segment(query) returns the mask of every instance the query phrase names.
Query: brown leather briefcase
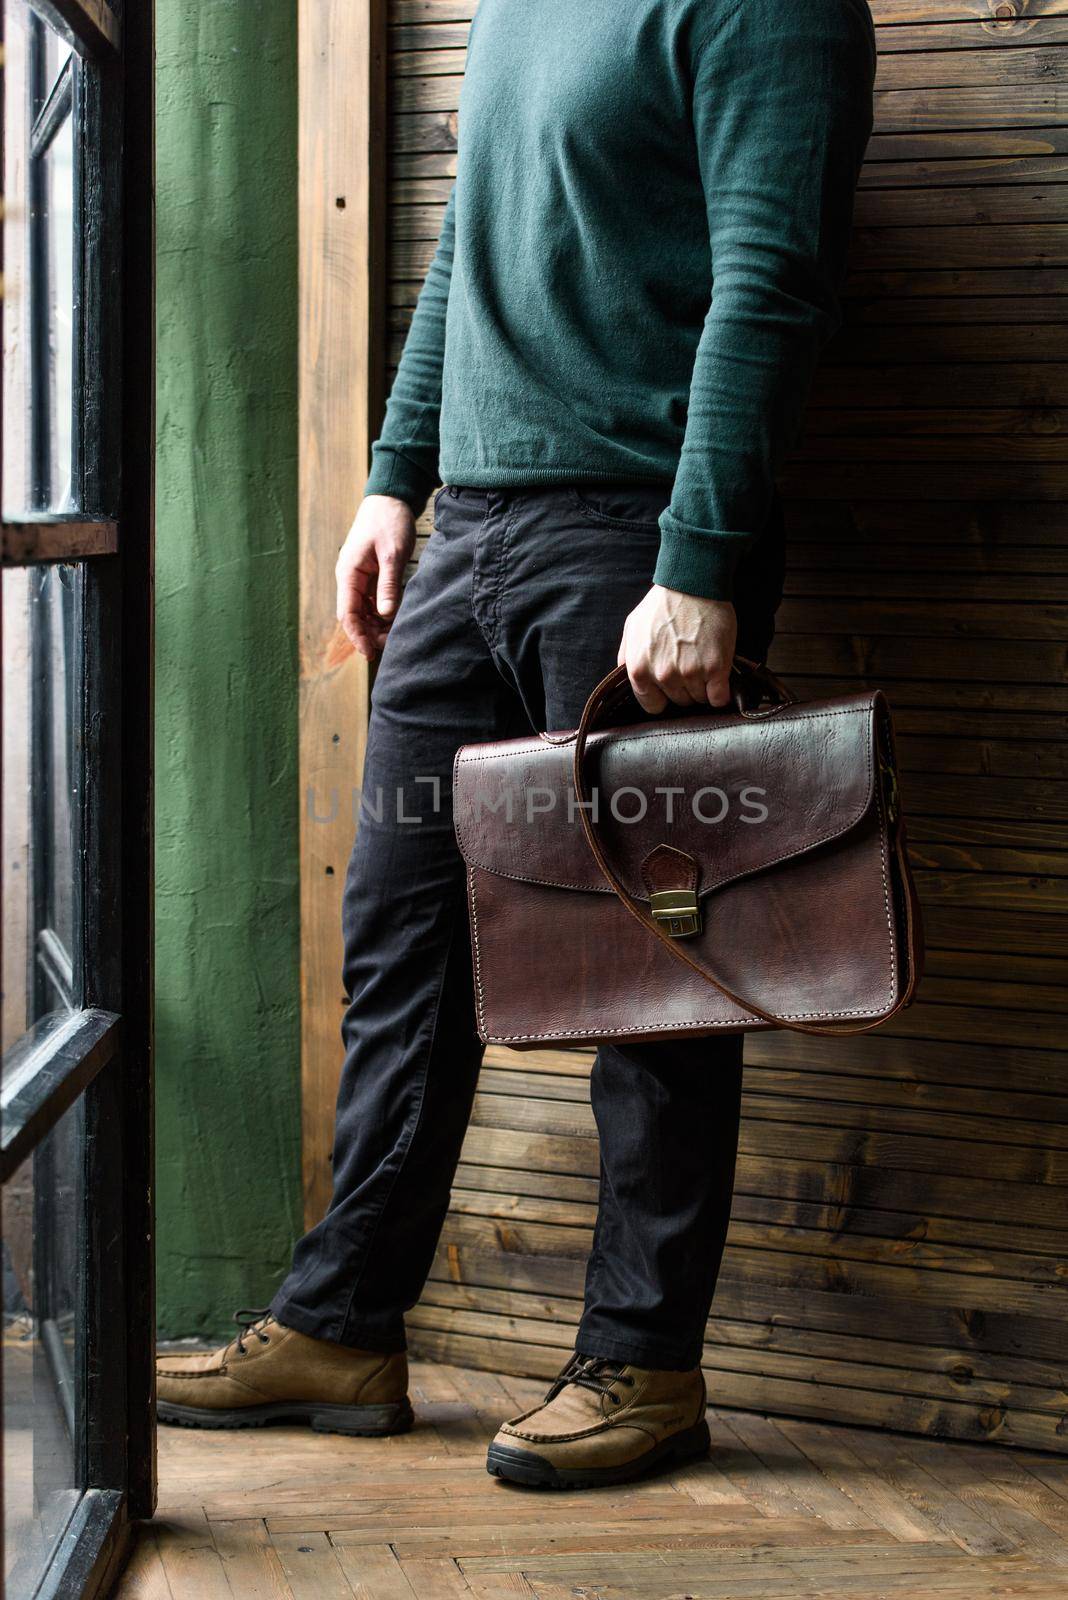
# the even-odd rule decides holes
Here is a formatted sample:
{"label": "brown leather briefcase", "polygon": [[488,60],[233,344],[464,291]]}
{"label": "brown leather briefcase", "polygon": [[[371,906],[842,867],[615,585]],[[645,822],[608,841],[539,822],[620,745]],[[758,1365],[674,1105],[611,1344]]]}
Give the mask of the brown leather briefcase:
{"label": "brown leather briefcase", "polygon": [[[772,1027],[832,1035],[868,1031],[911,1000],[922,968],[922,933],[905,846],[889,707],[879,690],[799,704],[767,669],[739,660],[732,675],[734,709],[638,721],[625,670],[618,667],[593,690],[576,731],[462,747],[454,769],[454,825],[466,865],[478,1028],[481,1039],[521,1048],[700,1035]],[[608,727],[625,702],[631,707],[629,725]]]}

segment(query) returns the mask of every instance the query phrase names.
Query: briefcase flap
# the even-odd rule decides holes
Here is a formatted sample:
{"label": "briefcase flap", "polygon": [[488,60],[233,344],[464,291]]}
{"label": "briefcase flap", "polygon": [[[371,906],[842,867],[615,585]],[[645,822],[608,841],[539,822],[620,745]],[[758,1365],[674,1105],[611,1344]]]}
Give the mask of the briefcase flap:
{"label": "briefcase flap", "polygon": [[[699,895],[826,846],[850,832],[877,806],[881,720],[886,716],[885,699],[876,692],[777,707],[762,715],[715,713],[664,719],[590,734],[585,769],[604,845],[631,896],[648,900],[641,864],[659,845],[670,845],[697,861]],[[497,743],[461,747],[454,771],[454,820],[459,847],[468,865],[499,876],[566,890],[611,894],[583,836],[572,782],[573,742],[555,743],[535,737]]]}

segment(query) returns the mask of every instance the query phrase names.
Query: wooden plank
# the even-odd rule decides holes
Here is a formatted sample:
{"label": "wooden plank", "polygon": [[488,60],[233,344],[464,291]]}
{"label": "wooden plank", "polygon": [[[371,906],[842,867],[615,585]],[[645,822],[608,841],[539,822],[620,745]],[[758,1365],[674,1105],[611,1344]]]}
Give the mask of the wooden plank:
{"label": "wooden plank", "polygon": [[[986,326],[980,335],[971,325],[926,324],[919,328],[910,348],[899,324],[893,328],[861,327],[842,333],[828,345],[822,372],[833,374],[842,367],[912,359],[923,364],[939,364],[947,361],[1064,363],[1068,349],[1064,329],[1056,320],[1047,324],[1026,322],[1018,324],[1009,321],[1003,326]],[[398,244],[410,238],[437,238],[437,231],[424,235],[419,207],[405,207],[404,221],[396,226],[393,237]],[[406,318],[391,333],[388,356],[392,366],[399,361],[407,331]],[[1044,437],[1049,443],[1048,458],[1055,461],[1064,458],[1054,450],[1058,436],[1049,430]],[[952,459],[952,451],[943,444],[944,455]],[[1045,459],[1035,451],[1034,460]],[[820,380],[824,387],[830,380]],[[931,440],[932,447],[941,441]]]}
{"label": "wooden plank", "polygon": [[[1036,127],[1059,121],[1060,52],[1017,49],[1010,52],[936,52],[934,68],[918,65],[914,56],[880,58],[875,101],[875,132],[887,133],[917,128],[960,129],[977,126]],[[426,76],[395,76],[391,104],[393,114],[456,113],[463,76],[456,61],[451,72]],[[934,82],[915,82],[930,76]]]}
{"label": "wooden plank", "polygon": [[1068,1518],[1056,1513],[1051,1521],[1048,1506],[1055,1503],[1055,1497],[1043,1501],[1046,1517],[1038,1517],[1020,1497],[1008,1491],[1003,1483],[977,1476],[975,1467],[967,1455],[938,1448],[930,1449],[930,1441],[910,1440],[903,1443],[902,1449],[909,1457],[970,1507],[980,1513],[1020,1549],[1024,1548],[1048,1569],[1068,1568]]}
{"label": "wooden plank", "polygon": [[944,1485],[939,1477],[914,1461],[903,1448],[901,1440],[889,1440],[855,1429],[845,1429],[839,1435],[852,1451],[890,1484],[914,1507],[931,1520],[962,1548],[974,1555],[987,1556],[1010,1554],[1018,1548],[1017,1542],[979,1510],[972,1507]]}
{"label": "wooden plank", "polygon": [[964,130],[919,128],[873,134],[866,149],[862,184],[869,171],[888,161],[928,160],[943,161],[980,158],[1044,157],[1056,155],[1068,147],[1068,127],[1055,125],[1021,127],[978,125]]}
{"label": "wooden plank", "polygon": [[399,1549],[396,1553],[401,1563],[404,1575],[418,1600],[459,1600],[472,1592],[454,1560],[444,1556],[436,1558],[423,1555],[413,1556]]}
{"label": "wooden plank", "polygon": [[[1028,1347],[1038,1355],[1052,1356],[1056,1349],[1054,1331],[1064,1295],[1052,1292],[1047,1296],[1015,1281],[841,1259],[838,1253],[806,1256],[787,1250],[732,1245],[724,1259],[716,1304],[719,1315],[745,1319],[747,1293],[768,1303],[774,1293],[799,1296],[795,1312],[781,1321],[805,1322],[805,1307],[819,1306],[821,1315],[834,1301],[820,1301],[819,1296],[855,1296],[869,1301],[872,1317],[899,1305],[899,1328],[917,1342],[941,1335],[946,1343],[954,1338],[953,1319],[979,1329],[980,1341],[986,1348],[1017,1350],[1021,1319],[1027,1319]],[[458,1249],[459,1276],[468,1271],[482,1281],[577,1293],[590,1239],[577,1229],[517,1227],[499,1231],[475,1218],[458,1215],[449,1218],[446,1241]],[[504,1232],[510,1248],[495,1256],[492,1243]],[[842,1326],[863,1333],[863,1316],[854,1321],[848,1315]]]}
{"label": "wooden plank", "polygon": [[[988,13],[982,20],[947,22],[933,21],[912,26],[905,24],[879,29],[878,41],[880,58],[892,53],[930,53],[942,50],[962,51],[1058,45],[1068,41],[1068,21],[1056,15],[1036,17],[1025,26],[998,26]],[[440,21],[435,18],[411,23],[390,22],[391,73],[409,75],[434,71],[434,57],[452,58],[453,52],[466,48],[470,24],[466,17]]]}
{"label": "wooden plank", "polygon": [[353,1600],[353,1591],[344,1574],[337,1553],[325,1531],[306,1531],[299,1533],[276,1533],[271,1535],[271,1542],[293,1600]]}
{"label": "wooden plank", "polygon": [[368,672],[334,622],[334,562],[353,515],[383,403],[385,7],[381,0],[351,7],[340,0],[302,0],[299,9],[299,134],[300,336],[299,413],[301,921],[302,1001],[302,1132],[305,1223],[318,1221],[330,1196],[328,1160],[340,1059],[341,981],[340,901],[352,831],[351,806],[333,800],[351,794],[361,771],[368,693]]}
{"label": "wooden plank", "polygon": [[925,224],[909,226],[865,226],[854,231],[849,254],[849,266],[852,271],[920,269],[924,270],[1064,266],[1068,232],[1063,221],[983,228],[934,224],[930,219]]}
{"label": "wooden plank", "polygon": [[1009,9],[1015,14],[997,17],[996,4],[974,21],[938,21],[937,17],[950,15],[951,7],[929,8],[932,20],[911,25],[907,23],[878,27],[877,40],[880,57],[895,52],[934,52],[939,50],[1010,49],[1019,46],[1052,45],[1068,42],[1068,22],[1055,14],[1017,17],[1015,7]]}
{"label": "wooden plank", "polygon": [[[776,1242],[801,1254],[842,1252],[845,1257],[876,1260],[1047,1284],[1056,1273],[1066,1245],[1065,1227],[1044,1227],[990,1219],[993,1186],[980,1179],[972,1183],[944,1180],[936,1186],[908,1172],[873,1173],[867,1168],[827,1169],[819,1162],[777,1162],[743,1154],[738,1167],[730,1239],[738,1245]],[[552,1196],[553,1175],[464,1166],[468,1187],[457,1187],[453,1209],[457,1216],[497,1217],[509,1222],[541,1221],[572,1226],[592,1225],[596,1195],[593,1189],[580,1201]],[[883,1203],[882,1208],[857,1203],[862,1190]],[[957,1196],[960,1210],[972,1212],[972,1217],[952,1214]],[[1052,1222],[1059,1218],[1056,1202],[1047,1208]]]}
{"label": "wooden plank", "polygon": [[[751,1595],[766,1592],[767,1576],[759,1571],[765,1561],[776,1568],[781,1581],[843,1567],[843,1579],[862,1571],[870,1584],[876,1580],[890,1582],[896,1570],[914,1578],[940,1576],[948,1570],[971,1570],[964,1551],[939,1543],[890,1550],[882,1539],[860,1538],[854,1531],[833,1544],[830,1552],[819,1545],[761,1551],[758,1544],[737,1553],[734,1562],[684,1551],[664,1552],[661,1558],[664,1569],[659,1576],[662,1587],[669,1574],[686,1587],[700,1585],[701,1595]],[[626,1581],[634,1570],[634,1558],[621,1553],[617,1556],[591,1556],[581,1561],[572,1556],[545,1556],[524,1563],[524,1570],[533,1578],[567,1571],[569,1581],[594,1580],[600,1575]],[[508,1554],[462,1561],[462,1567],[466,1575],[507,1570],[518,1563]],[[812,1589],[801,1589],[802,1594],[813,1594]]]}
{"label": "wooden plank", "polygon": [[290,1591],[277,1553],[262,1519],[258,1517],[237,1520],[212,1522],[212,1533],[228,1585],[235,1600],[278,1600]]}
{"label": "wooden plank", "polygon": [[119,523],[112,520],[73,520],[56,515],[39,517],[22,521],[4,521],[0,533],[3,567],[7,568],[52,562],[78,561],[119,553]]}
{"label": "wooden plank", "polygon": [[983,1451],[962,1447],[961,1461],[991,1484],[996,1486],[1033,1513],[1068,1545],[1068,1500],[1064,1492],[1066,1486],[1063,1473],[1052,1488],[1034,1468],[1034,1464],[1006,1456],[1002,1459],[1004,1452]]}
{"label": "wooden plank", "polygon": [[[894,272],[931,273],[957,271],[975,274],[982,270],[1061,269],[1068,263],[1068,232],[1062,222],[1027,225],[1007,225],[986,229],[966,225],[941,227],[930,222],[906,227],[873,226],[857,229],[853,236],[848,263],[854,285],[861,275]],[[408,239],[394,235],[390,254],[391,272],[397,279],[421,279],[430,265],[437,238]],[[444,128],[433,148],[442,148],[450,136]],[[954,403],[960,394],[946,394],[945,404]],[[1018,397],[1007,391],[1008,402]]]}
{"label": "wooden plank", "polygon": [[156,1530],[149,1525],[138,1529],[132,1555],[115,1588],[115,1600],[174,1600],[174,1595],[167,1578],[160,1554]]}
{"label": "wooden plank", "polygon": [[[904,1143],[896,1169],[886,1159],[885,1141],[860,1143],[833,1130],[790,1139],[780,1124],[766,1123],[755,1129],[744,1128],[737,1180],[742,1193],[766,1185],[773,1193],[828,1194],[854,1205],[864,1201],[909,1214],[914,1210],[970,1217],[1012,1215],[1023,1227],[1029,1223],[1052,1230],[1063,1225],[1063,1196],[1040,1183],[995,1177],[983,1168],[984,1146],[978,1146],[948,1172],[947,1152],[937,1141]],[[464,1157],[478,1164],[552,1172],[559,1135],[472,1128],[465,1144]],[[597,1143],[590,1139],[574,1154],[572,1172],[581,1162],[589,1178],[597,1175]],[[502,1226],[499,1239],[509,1239],[512,1231]],[[825,1170],[825,1183],[821,1184],[819,1167]],[[776,1168],[783,1174],[776,1183]],[[464,1242],[476,1242],[469,1234]]]}
{"label": "wooden plank", "polygon": [[1026,33],[1037,18],[1064,14],[1068,9],[1068,0],[1011,0],[1011,5],[1000,7],[989,0],[867,0],[881,41],[882,29],[910,24],[940,23],[979,20],[994,31],[996,38],[1015,29]]}
{"label": "wooden plank", "polygon": [[[1065,1102],[1054,1097],[1026,1102],[1049,1120],[1029,1122],[1023,1105],[1009,1092],[988,1098],[962,1090],[964,1099],[955,1106],[951,1095],[921,1095],[888,1082],[873,1091],[867,1080],[836,1074],[829,1059],[823,1072],[806,1075],[766,1068],[748,1071],[742,1111],[751,1128],[756,1121],[822,1123],[887,1132],[939,1133],[950,1139],[964,1138],[1048,1150],[1068,1150],[1068,1119]],[[584,1079],[487,1067],[480,1080],[480,1096],[494,1096],[493,1107],[479,1103],[478,1125],[517,1127],[529,1116],[533,1125],[553,1132],[556,1117],[561,1132],[580,1127],[595,1131]]]}
{"label": "wooden plank", "polygon": [[[472,1525],[436,1534],[415,1528],[394,1546],[410,1579],[415,1553],[430,1549],[453,1550],[461,1560],[499,1552],[503,1541],[516,1558],[549,1554],[692,1549],[724,1551],[752,1546],[756,1532],[769,1545],[795,1543],[800,1539],[815,1545],[837,1542],[832,1532],[809,1519],[762,1519],[752,1506],[744,1506],[742,1520],[734,1521],[740,1509],[732,1504],[732,1521],[711,1520],[707,1509],[697,1510],[698,1505],[678,1495],[679,1511],[658,1511],[656,1516],[602,1522],[596,1529],[587,1521],[561,1523],[544,1518],[526,1521],[519,1506],[503,1537],[500,1527]],[[671,1475],[677,1486],[683,1474]]]}
{"label": "wooden plank", "polygon": [[[1036,175],[1027,184],[985,184],[940,186],[940,174],[930,174],[926,182],[918,186],[863,188],[856,197],[854,214],[857,224],[867,227],[908,227],[927,223],[938,227],[951,226],[1029,225],[1048,223],[1058,226],[1064,203],[1061,182],[1044,182]],[[403,216],[419,214],[419,206],[403,207]]]}
{"label": "wooden plank", "polygon": [[[1016,29],[1027,34],[1036,19],[1068,14],[1068,0],[1012,0],[1011,8],[1003,8],[1006,14],[997,13],[989,0],[867,0],[883,49],[882,30],[907,25],[981,22],[992,29],[998,39]],[[392,27],[462,21],[468,23],[475,13],[477,0],[390,0],[389,19]]]}
{"label": "wooden plank", "polygon": [[[861,433],[835,446],[823,431],[810,431],[790,458],[792,462],[853,461],[890,461],[899,463],[987,461],[993,451],[1005,462],[1015,465],[1058,463],[1068,459],[1068,452],[1059,435],[1043,437],[994,436],[983,434],[981,428],[972,439],[950,445],[908,437],[873,443],[871,436]],[[1028,566],[1022,562],[1017,574],[1004,580],[1006,597],[1029,598],[1035,588]],[[982,590],[968,590],[969,598],[989,598]],[[817,426],[824,427],[823,418],[816,411]],[[946,573],[944,587],[952,580],[952,574]],[[856,418],[858,428],[866,419]]]}
{"label": "wooden plank", "polygon": [[[883,165],[893,162],[938,162],[940,173],[942,163],[986,160],[1043,159],[1056,156],[1068,149],[1068,129],[1062,126],[1032,126],[1024,129],[981,125],[962,130],[921,128],[877,133],[870,139],[859,182],[861,188],[880,182]],[[457,124],[455,111],[408,112],[393,118],[390,131],[391,147],[395,153],[394,170],[397,174],[413,170],[454,172]]]}
{"label": "wooden plank", "polygon": [[[283,1515],[269,1518],[273,1535],[281,1528],[301,1532],[300,1525],[326,1521],[349,1583],[358,1574],[357,1560],[377,1567],[383,1544],[395,1545],[397,1532],[403,1531],[424,1547],[443,1549],[458,1529],[480,1527],[485,1538],[496,1528],[498,1548],[516,1517],[515,1497],[486,1479],[484,1442],[477,1456],[449,1457],[455,1471],[475,1471],[484,1487],[478,1495],[452,1495],[451,1481],[435,1470],[432,1484],[421,1485],[422,1492],[414,1498],[375,1498],[371,1484],[362,1502],[322,1501],[304,1507],[290,1506]],[[591,1506],[589,1497],[577,1491],[562,1491],[552,1496],[552,1504],[539,1514],[546,1523],[556,1520],[568,1523],[591,1518],[617,1520],[628,1514],[639,1494],[647,1502],[650,1494],[618,1489]],[[661,1489],[650,1510],[674,1512],[685,1506],[669,1488]]]}
{"label": "wooden plank", "polygon": [[[893,1327],[901,1342],[915,1345],[915,1371],[943,1372],[956,1386],[953,1398],[997,1401],[1000,1397],[986,1386],[1034,1381],[1053,1393],[1061,1387],[1049,1364],[1059,1361],[1063,1344],[1056,1319],[1030,1318],[1022,1330],[1019,1317],[994,1311],[965,1312],[945,1302],[909,1303],[905,1317],[890,1287],[884,1294],[871,1284],[859,1298],[848,1280],[819,1287],[797,1271],[775,1271],[763,1262],[761,1275],[736,1270],[734,1251],[728,1251],[721,1277],[709,1337],[715,1343],[717,1327],[739,1325],[742,1346],[798,1349],[814,1360],[819,1339],[829,1360],[849,1358],[849,1339],[860,1339],[860,1349],[871,1350],[872,1327]],[[471,1286],[459,1303],[479,1305],[485,1284],[497,1287],[489,1310],[500,1304],[500,1291],[522,1292],[537,1317],[545,1300],[561,1308],[557,1320],[565,1324],[576,1316],[565,1296],[575,1301],[582,1293],[583,1261],[548,1257],[522,1258],[510,1253],[464,1247],[456,1250],[446,1271],[436,1266],[432,1275],[440,1284]],[[1034,1355],[1024,1359],[1011,1353],[1020,1347],[1023,1334]],[[540,1334],[531,1349],[551,1343],[552,1335]],[[883,1366],[903,1365],[892,1350]],[[896,1388],[896,1374],[886,1373],[885,1383]],[[559,1335],[551,1358],[558,1361]],[[876,1346],[872,1360],[887,1353]]]}
{"label": "wooden plank", "polygon": [[[904,1042],[882,1032],[858,1037],[829,1055],[824,1041],[796,1034],[760,1032],[746,1039],[746,1062],[751,1065],[790,1066],[793,1070],[855,1074],[866,1077],[948,1087],[972,1085],[977,1091],[1004,1088],[1007,1075],[1015,1089],[1038,1095],[1057,1092],[1063,1081],[1063,1066],[1046,1052],[1017,1047],[1010,1052],[979,1045],[925,1045],[915,1041]],[[486,1065],[507,1071],[509,1064],[525,1072],[542,1071],[550,1075],[569,1073],[581,1080],[589,1078],[593,1051],[549,1051],[511,1052],[493,1046],[486,1053]],[[1000,945],[1054,936],[1057,930],[1056,919],[992,915],[984,931],[991,943],[979,938],[964,950],[998,949]],[[945,942],[952,947],[971,925],[962,919],[960,928],[948,912],[938,926],[945,928]]]}
{"label": "wooden plank", "polygon": [[955,639],[951,647],[925,634],[920,648],[913,639],[856,626],[855,631],[837,633],[806,628],[799,629],[796,641],[785,629],[777,633],[770,663],[789,676],[800,670],[826,675],[852,671],[858,680],[876,684],[888,679],[903,681],[913,678],[928,686],[935,680],[979,682],[989,684],[1003,676],[1009,681],[1028,685],[1045,683],[1065,687],[1065,658],[1058,642],[1031,641],[1024,652],[1012,640],[994,637],[977,646],[965,636]]}
{"label": "wooden plank", "polygon": [[[734,1326],[717,1319],[711,1324],[702,1362],[713,1393],[726,1374],[768,1377],[790,1382],[803,1382],[812,1374],[814,1360],[820,1359],[820,1372],[843,1390],[878,1391],[886,1382],[881,1350],[852,1356],[842,1340],[832,1354],[828,1347],[820,1358],[812,1338],[794,1341],[803,1346],[796,1353],[777,1342],[751,1337],[752,1329],[738,1323],[740,1337],[714,1338]],[[1047,1430],[1056,1426],[1066,1407],[1060,1384],[1046,1389],[1005,1378],[974,1383],[970,1374],[963,1382],[927,1369],[916,1372],[898,1363],[900,1370],[895,1373],[895,1392],[920,1400],[962,1402],[995,1413],[1011,1403],[1016,1410],[1044,1418]],[[411,1313],[411,1326],[419,1340],[428,1332],[488,1338],[556,1350],[561,1366],[574,1345],[574,1321],[501,1317],[478,1306],[466,1311],[428,1299]]]}
{"label": "wooden plank", "polygon": [[[979,1127],[948,1112],[887,1112],[840,1103],[834,1107],[833,1121],[819,1108],[800,1100],[775,1103],[773,1097],[744,1095],[742,1151],[757,1148],[812,1158],[849,1148],[855,1160],[863,1154],[874,1164],[974,1175],[978,1169],[986,1176],[1023,1184],[1068,1185],[1068,1151],[1022,1134],[1019,1145],[996,1137],[996,1126]],[[529,1132],[540,1137],[593,1138],[596,1130],[591,1109],[579,1102],[529,1101],[478,1093],[472,1116],[472,1128]]]}
{"label": "wooden plank", "polygon": [[[1052,1247],[1047,1254],[1028,1254],[1011,1248],[1006,1229],[1001,1236],[1004,1248],[1000,1250],[982,1237],[999,1226],[985,1222],[972,1230],[980,1239],[975,1245],[960,1242],[957,1236],[968,1228],[950,1219],[895,1212],[868,1211],[852,1206],[810,1204],[744,1192],[744,1174],[736,1191],[728,1242],[735,1247],[776,1248],[804,1255],[838,1255],[841,1259],[962,1273],[1048,1285],[1068,1244],[1068,1233],[1049,1230],[1041,1235]],[[455,1190],[452,1209],[456,1215],[498,1218],[508,1222],[539,1222],[592,1228],[596,1210],[595,1204],[522,1196],[492,1197],[477,1189]]]}
{"label": "wooden plank", "polygon": [[230,1600],[233,1592],[226,1578],[225,1569],[210,1528],[202,1513],[191,1509],[178,1516],[173,1515],[156,1524],[160,1558],[172,1595],[178,1600],[184,1595],[195,1594],[199,1600]]}
{"label": "wooden plank", "polygon": [[[911,1503],[889,1479],[866,1464],[849,1446],[835,1429],[789,1419],[779,1419],[777,1425],[780,1432],[793,1442],[810,1464],[810,1468],[821,1474],[864,1507],[874,1522],[903,1542],[936,1541],[944,1531],[919,1507]],[[731,1421],[733,1414],[727,1414],[727,1421]]]}
{"label": "wooden plank", "polygon": [[918,506],[897,494],[880,501],[866,495],[844,502],[833,499],[792,500],[784,507],[789,535],[846,542],[863,541],[873,546],[887,544],[904,547],[933,540],[983,548],[1038,544],[1064,548],[1068,541],[1059,508],[1035,500],[982,502],[967,498],[930,507]]}
{"label": "wooden plank", "polygon": [[[1043,1094],[1007,1088],[948,1083],[927,1085],[917,1073],[896,1072],[888,1052],[866,1051],[866,1041],[855,1040],[852,1052],[826,1058],[818,1049],[792,1058],[777,1048],[777,1039],[759,1038],[746,1050],[746,1083],[750,1094],[803,1098],[822,1103],[844,1102],[910,1110],[925,1106],[980,1117],[1050,1119],[1054,1140],[1059,1143],[1068,1123],[1068,1097],[1058,1093],[1056,1079],[1049,1081],[1049,1063],[1044,1064]],[[480,1081],[484,1092],[538,1099],[588,1101],[587,1064],[584,1070],[574,1075],[560,1075],[546,1068],[529,1072],[521,1052],[510,1061],[487,1062]],[[573,1198],[588,1198],[585,1190]],[[886,1063],[885,1075],[878,1069]]]}
{"label": "wooden plank", "polygon": [[[1025,574],[1035,577],[1068,572],[1068,549],[1041,543],[1017,545],[1012,551],[992,542],[987,545],[954,543],[951,532],[944,542],[925,545],[889,542],[880,546],[864,540],[858,530],[855,541],[830,538],[823,541],[798,538],[791,541],[791,575],[818,571],[887,572],[907,571],[915,585],[922,581],[922,574],[933,571],[1002,575]],[[824,436],[814,429],[823,427],[826,413],[817,413],[806,439],[811,447]],[[1040,725],[1028,721],[1019,726],[1021,734],[1028,736],[1037,728],[1040,735],[1045,731]],[[852,419],[857,437],[870,422],[868,414]],[[977,430],[982,430],[983,413],[975,413]],[[966,426],[962,415],[959,425]]]}
{"label": "wooden plank", "polygon": [[954,96],[984,88],[1001,91],[1035,85],[1054,85],[1064,80],[1066,53],[1051,35],[1044,39],[1036,32],[1025,39],[1018,37],[1015,47],[998,49],[996,38],[988,33],[986,45],[978,48],[962,38],[957,49],[937,48],[947,41],[945,31],[927,47],[880,52],[876,80],[877,101],[890,92],[905,90],[952,91]]}
{"label": "wooden plank", "polygon": [[[1045,1414],[999,1407],[990,1408],[900,1394],[890,1389],[846,1388],[835,1383],[833,1367],[824,1376],[799,1381],[763,1373],[716,1371],[713,1392],[717,1404],[771,1413],[844,1422],[858,1421],[870,1427],[984,1441],[990,1440],[1027,1449],[1059,1449],[1058,1420]],[[559,1350],[548,1347],[422,1328],[413,1332],[413,1349],[433,1359],[477,1364],[491,1370],[553,1377],[559,1366]]]}
{"label": "wooden plank", "polygon": [[348,1582],[355,1600],[412,1600],[415,1593],[391,1547],[385,1543],[379,1546],[352,1545],[338,1535],[332,1542],[340,1565]]}
{"label": "wooden plank", "polygon": [[839,1487],[830,1483],[819,1472],[813,1473],[809,1459],[800,1448],[768,1418],[738,1413],[718,1416],[715,1421],[726,1431],[717,1435],[718,1440],[733,1437],[767,1473],[774,1473],[829,1529],[872,1530],[876,1525],[871,1515]]}

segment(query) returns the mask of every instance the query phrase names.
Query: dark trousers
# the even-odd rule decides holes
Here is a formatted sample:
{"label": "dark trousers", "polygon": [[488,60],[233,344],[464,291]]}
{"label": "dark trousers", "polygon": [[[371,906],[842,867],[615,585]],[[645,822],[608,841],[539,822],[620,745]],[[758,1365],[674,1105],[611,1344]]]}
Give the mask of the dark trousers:
{"label": "dark trousers", "polygon": [[[375,679],[359,823],[344,894],[345,1063],[337,1102],[332,1202],[324,1219],[301,1239],[271,1308],[281,1322],[311,1336],[384,1352],[405,1348],[404,1313],[420,1296],[437,1245],[476,1087],[482,1051],[475,1029],[464,876],[453,833],[450,794],[452,760],[459,744],[575,727],[590,687],[615,664],[624,619],[648,590],[658,547],[657,517],[669,495],[664,486],[587,486],[500,492],[449,487],[437,496],[434,532],[402,600]],[[742,1035],[599,1048],[591,1075],[591,1098],[600,1140],[599,1206],[576,1347],[582,1351],[660,1369],[688,1369],[698,1363],[730,1212],[739,1117]],[[738,580],[741,654],[764,657],[781,586],[781,509],[776,499],[772,516]]]}

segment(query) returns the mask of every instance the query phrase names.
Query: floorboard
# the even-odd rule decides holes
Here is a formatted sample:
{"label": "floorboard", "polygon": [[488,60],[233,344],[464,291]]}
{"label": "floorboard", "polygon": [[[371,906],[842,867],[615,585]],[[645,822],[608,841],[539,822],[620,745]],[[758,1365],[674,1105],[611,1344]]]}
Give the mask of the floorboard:
{"label": "floorboard", "polygon": [[718,1409],[708,1413],[713,1446],[709,1459],[639,1484],[585,1493],[522,1490],[488,1477],[484,1448],[500,1420],[538,1400],[542,1384],[418,1361],[411,1371],[417,1426],[407,1435],[381,1440],[344,1439],[285,1428],[238,1434],[160,1429],[160,1512],[143,1532],[115,1593],[117,1600],[477,1600],[837,1600],[929,1600],[932,1592],[962,1600],[1062,1600],[1068,1586],[1068,1464],[1050,1455]]}

